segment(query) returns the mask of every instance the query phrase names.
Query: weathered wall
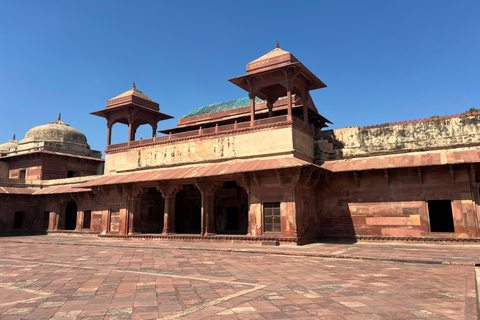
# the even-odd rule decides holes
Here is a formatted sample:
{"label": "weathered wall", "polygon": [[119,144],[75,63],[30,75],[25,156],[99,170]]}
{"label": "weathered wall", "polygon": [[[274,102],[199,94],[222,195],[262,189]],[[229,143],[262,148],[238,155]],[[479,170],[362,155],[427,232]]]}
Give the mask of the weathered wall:
{"label": "weathered wall", "polygon": [[318,189],[320,213],[319,226],[322,236],[354,237],[359,236],[387,236],[420,237],[435,236],[439,234],[430,232],[429,216],[427,200],[451,200],[455,232],[445,235],[449,237],[477,237],[477,207],[475,198],[477,190],[472,189],[467,166],[456,166],[453,183],[447,166],[422,168],[421,182],[419,179],[416,168],[398,169],[389,170],[388,180],[382,170],[359,172],[357,181],[350,172],[344,173],[332,174],[330,183],[322,182]]}
{"label": "weathered wall", "polygon": [[37,180],[42,178],[42,160],[38,157],[33,159],[23,158],[13,159],[9,161],[10,165],[9,170],[9,179],[20,179],[20,170],[25,170],[25,180]]}
{"label": "weathered wall", "polygon": [[0,161],[0,179],[7,179],[9,176],[9,163],[4,161]]}
{"label": "weathered wall", "polygon": [[380,154],[396,152],[414,151],[475,145],[480,145],[480,115],[465,115],[456,117],[440,119],[425,119],[420,122],[416,120],[400,124],[387,124],[370,128],[351,127],[324,131],[325,133],[342,142],[345,146],[340,149],[333,149],[331,144],[324,139],[316,140],[316,159],[325,159],[343,157],[366,156],[374,154]]}
{"label": "weathered wall", "polygon": [[[45,229],[43,227],[44,223],[44,204],[33,196],[25,195],[6,195],[4,194],[0,196],[0,232],[13,232],[36,231],[41,231]],[[25,211],[22,227],[14,229],[14,219],[16,211]]]}
{"label": "weathered wall", "polygon": [[227,136],[221,136],[205,137],[180,141],[170,144],[166,144],[135,148],[123,152],[106,154],[105,174],[112,174],[120,171],[146,168],[208,162],[241,158],[252,158],[265,157],[283,154],[292,153],[294,149],[300,154],[305,154],[305,158],[313,158],[313,139],[305,134],[289,127],[282,127],[269,130],[253,131]]}

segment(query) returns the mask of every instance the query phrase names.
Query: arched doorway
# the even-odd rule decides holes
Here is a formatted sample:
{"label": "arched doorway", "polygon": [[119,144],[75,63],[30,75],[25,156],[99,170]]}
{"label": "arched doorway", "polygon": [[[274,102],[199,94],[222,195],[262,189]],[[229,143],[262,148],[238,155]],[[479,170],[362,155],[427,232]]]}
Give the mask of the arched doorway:
{"label": "arched doorway", "polygon": [[77,206],[76,202],[72,200],[73,201],[68,202],[66,207],[65,218],[65,230],[74,230],[76,229],[77,219]]}
{"label": "arched doorway", "polygon": [[201,234],[201,192],[192,184],[186,185],[176,194],[175,214],[175,229],[176,233]]}
{"label": "arched doorway", "polygon": [[228,181],[223,184],[222,188],[218,189],[215,194],[215,221],[216,233],[221,234],[238,234],[244,235],[248,233],[248,196],[245,190],[234,181]]}

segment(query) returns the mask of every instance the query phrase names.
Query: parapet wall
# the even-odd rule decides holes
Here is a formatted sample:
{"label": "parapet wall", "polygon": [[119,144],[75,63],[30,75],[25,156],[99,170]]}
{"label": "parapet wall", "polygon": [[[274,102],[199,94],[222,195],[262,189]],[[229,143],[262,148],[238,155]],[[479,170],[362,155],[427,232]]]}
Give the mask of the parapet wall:
{"label": "parapet wall", "polygon": [[406,121],[397,123],[388,123],[381,125],[365,127],[351,127],[324,131],[324,133],[339,141],[343,144],[343,148],[333,144],[325,138],[321,138],[316,141],[315,156],[317,160],[325,160],[335,158],[351,157],[414,151],[431,150],[480,145],[480,113],[474,112],[465,114]]}

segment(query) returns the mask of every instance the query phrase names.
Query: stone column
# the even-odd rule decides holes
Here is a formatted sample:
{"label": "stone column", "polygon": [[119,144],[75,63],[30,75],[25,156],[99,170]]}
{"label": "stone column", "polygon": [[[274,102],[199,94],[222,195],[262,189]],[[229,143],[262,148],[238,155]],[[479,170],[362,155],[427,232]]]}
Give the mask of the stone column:
{"label": "stone column", "polygon": [[255,94],[252,90],[249,94],[249,98],[251,99],[250,104],[250,127],[252,127],[254,126],[255,116]]}
{"label": "stone column", "polygon": [[182,186],[180,185],[167,185],[165,181],[160,181],[158,187],[157,185],[157,190],[161,192],[162,196],[165,200],[164,205],[164,217],[163,234],[170,234],[175,233],[175,207],[176,195]]}
{"label": "stone column", "polygon": [[195,185],[201,192],[201,235],[206,235],[215,233],[215,226],[214,197],[215,191],[221,186],[221,182],[216,182],[216,183],[202,179],[198,179]]}
{"label": "stone column", "polygon": [[156,136],[157,126],[157,124],[152,124],[152,138]]}
{"label": "stone column", "polygon": [[164,195],[165,202],[164,219],[164,223],[163,234],[168,234],[175,233],[175,202],[176,194],[169,194],[165,196]]}
{"label": "stone column", "polygon": [[107,125],[108,130],[107,137],[107,149],[111,144],[111,140],[112,126],[113,126],[112,124],[108,122]]}
{"label": "stone column", "polygon": [[287,121],[292,121],[292,86],[289,84],[291,83],[289,80],[287,88]]}
{"label": "stone column", "polygon": [[130,201],[129,209],[127,215],[128,222],[128,226],[127,230],[128,234],[133,234],[138,231],[137,230],[137,226],[135,224],[135,223],[137,219],[136,218],[139,214],[140,211],[139,208],[141,200],[141,197],[137,196],[134,196]]}
{"label": "stone column", "polygon": [[52,231],[56,229],[57,220],[57,213],[53,211],[50,211],[49,218],[49,220],[48,231]]}

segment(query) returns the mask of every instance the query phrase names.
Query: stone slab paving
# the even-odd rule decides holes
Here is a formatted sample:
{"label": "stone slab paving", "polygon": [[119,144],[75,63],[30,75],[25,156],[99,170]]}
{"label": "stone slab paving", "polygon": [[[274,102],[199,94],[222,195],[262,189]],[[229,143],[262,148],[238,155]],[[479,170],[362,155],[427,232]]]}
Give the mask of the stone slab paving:
{"label": "stone slab paving", "polygon": [[[316,244],[311,246],[266,248],[256,245],[246,245],[98,240],[94,238],[38,236],[0,238],[0,319],[295,319],[477,319],[475,268],[480,246],[433,246],[374,244]],[[389,256],[393,261],[397,255],[410,262],[386,261]],[[327,258],[311,254],[334,255],[336,251],[339,258]],[[353,254],[353,259],[346,259],[345,253]]]}

